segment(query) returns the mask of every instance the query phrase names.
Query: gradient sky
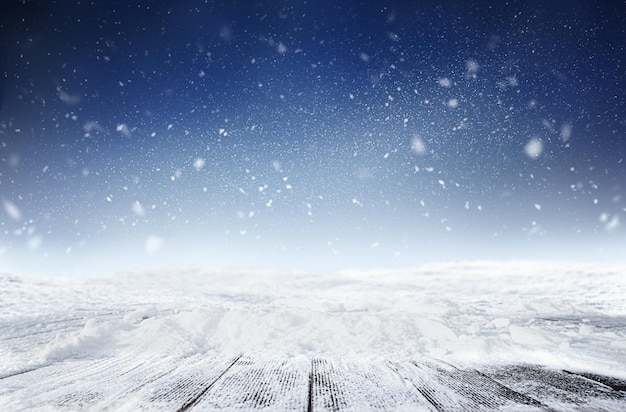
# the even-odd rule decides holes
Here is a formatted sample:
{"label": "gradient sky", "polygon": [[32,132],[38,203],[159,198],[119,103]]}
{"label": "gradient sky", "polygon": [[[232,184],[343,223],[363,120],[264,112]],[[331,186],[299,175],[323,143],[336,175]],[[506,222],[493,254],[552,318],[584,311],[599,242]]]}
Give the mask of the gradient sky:
{"label": "gradient sky", "polygon": [[84,2],[27,0],[6,2],[1,6],[0,213],[0,272],[86,273],[169,266],[249,267],[253,266],[315,270],[367,267],[412,266],[435,260],[488,259],[625,260],[626,252],[626,103],[626,1],[512,1],[506,2],[370,1],[108,1]]}

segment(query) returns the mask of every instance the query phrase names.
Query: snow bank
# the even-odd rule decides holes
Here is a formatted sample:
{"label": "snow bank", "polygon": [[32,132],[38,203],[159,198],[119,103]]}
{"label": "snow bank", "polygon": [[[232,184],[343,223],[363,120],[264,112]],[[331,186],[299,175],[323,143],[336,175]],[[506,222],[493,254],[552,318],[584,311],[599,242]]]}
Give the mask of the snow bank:
{"label": "snow bank", "polygon": [[[406,271],[355,271],[321,275],[251,271],[224,271],[208,272],[195,269],[121,275],[113,278],[65,279],[12,279],[17,288],[3,294],[15,308],[14,313],[0,318],[3,324],[26,330],[37,318],[80,319],[74,328],[66,327],[52,333],[42,345],[34,345],[20,359],[34,359],[46,363],[73,357],[91,357],[151,352],[164,355],[189,355],[209,352],[263,354],[286,356],[316,356],[367,359],[404,359],[431,356],[467,363],[530,361],[563,368],[578,368],[619,376],[626,371],[626,267],[588,267],[515,262],[509,264],[481,262],[426,266]],[[15,369],[21,366],[4,360],[16,353],[0,350],[0,363]]]}
{"label": "snow bank", "polygon": [[59,334],[44,348],[41,354],[42,358],[49,361],[54,361],[76,356],[81,356],[88,353],[101,351],[104,347],[109,347],[115,342],[117,334],[122,330],[128,329],[128,325],[122,322],[107,322],[100,324],[94,319],[89,319],[78,333],[69,335]]}

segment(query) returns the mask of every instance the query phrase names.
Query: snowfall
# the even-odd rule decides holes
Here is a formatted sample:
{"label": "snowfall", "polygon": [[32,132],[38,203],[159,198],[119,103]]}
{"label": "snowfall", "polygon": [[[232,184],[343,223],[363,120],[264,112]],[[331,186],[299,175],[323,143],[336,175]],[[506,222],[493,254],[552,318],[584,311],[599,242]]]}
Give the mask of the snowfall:
{"label": "snowfall", "polygon": [[423,265],[409,270],[357,270],[323,274],[250,270],[206,270],[192,268],[83,277],[0,275],[0,378],[62,361],[108,357],[127,357],[146,353],[185,357],[201,354],[247,354],[257,356],[316,357],[369,361],[413,359],[422,356],[465,364],[494,364],[521,361],[553,367],[588,371],[626,379],[626,266],[523,262],[459,262]]}

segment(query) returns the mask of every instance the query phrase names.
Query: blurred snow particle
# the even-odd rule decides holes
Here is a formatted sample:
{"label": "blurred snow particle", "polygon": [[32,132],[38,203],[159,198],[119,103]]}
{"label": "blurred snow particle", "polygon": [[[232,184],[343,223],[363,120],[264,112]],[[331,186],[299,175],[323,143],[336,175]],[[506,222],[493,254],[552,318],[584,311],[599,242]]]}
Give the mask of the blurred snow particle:
{"label": "blurred snow particle", "polygon": [[151,235],[146,238],[144,246],[145,253],[150,254],[155,254],[161,249],[165,242],[163,238],[153,235]]}
{"label": "blurred snow particle", "polygon": [[468,59],[466,63],[466,67],[467,71],[469,77],[474,78],[476,78],[476,74],[478,71],[480,67],[478,63],[474,60],[472,59]]}
{"label": "blurred snow particle", "polygon": [[452,82],[447,78],[441,78],[438,80],[438,84],[443,87],[448,88],[452,86]]}
{"label": "blurred snow particle", "polygon": [[17,206],[12,202],[8,200],[3,200],[2,202],[6,213],[8,214],[11,219],[18,222],[22,220],[22,216],[21,212]]}
{"label": "blurred snow particle", "polygon": [[542,121],[542,125],[543,125],[545,129],[553,133],[555,132],[554,125],[554,120],[544,119]]}
{"label": "blurred snow particle", "polygon": [[542,209],[540,208],[542,208],[540,204],[534,204],[535,209],[540,210]]}
{"label": "blurred snow particle", "polygon": [[231,41],[233,37],[233,33],[231,28],[229,26],[223,25],[222,27],[221,25],[219,32],[219,36],[222,40],[227,41]]}
{"label": "blurred snow particle", "polygon": [[619,216],[618,215],[614,215],[611,219],[606,225],[606,230],[610,232],[614,231],[619,228],[620,224]]}
{"label": "blurred snow particle", "polygon": [[17,169],[19,167],[21,160],[20,156],[17,154],[14,153],[10,154],[8,161],[9,166],[13,169]]}
{"label": "blurred snow particle", "polygon": [[611,217],[607,212],[601,214],[599,218],[600,222],[604,224],[606,230],[610,232],[614,231],[619,228],[620,224],[619,216],[615,215]]}
{"label": "blurred snow particle", "polygon": [[170,178],[171,181],[176,181],[176,180],[181,178],[182,176],[182,170],[180,169],[176,169],[174,172],[174,173]]}
{"label": "blurred snow particle", "polygon": [[123,123],[117,125],[116,130],[121,133],[126,137],[131,137],[131,133],[130,129],[127,124]]}
{"label": "blurred snow particle", "polygon": [[199,157],[194,160],[194,164],[193,165],[196,170],[196,171],[200,171],[204,168],[205,164],[206,164],[205,159]]}
{"label": "blurred snow particle", "polygon": [[28,249],[31,251],[36,251],[40,249],[43,242],[43,238],[40,236],[33,236],[28,240],[27,245]]}
{"label": "blurred snow particle", "polygon": [[57,88],[60,100],[69,105],[76,105],[80,103],[82,99],[80,95],[78,94],[70,94],[64,91],[60,88]]}
{"label": "blurred snow particle", "polygon": [[451,98],[453,99],[448,100],[446,104],[449,108],[457,108],[459,104],[457,99],[455,98]]}
{"label": "blurred snow particle", "polygon": [[562,125],[560,130],[561,138],[563,142],[567,142],[570,138],[572,133],[572,127],[571,125],[566,123]]}
{"label": "blurred snow particle", "polygon": [[84,131],[88,134],[91,135],[91,133],[95,132],[100,133],[104,133],[105,129],[96,121],[87,121],[83,126]]}
{"label": "blurred snow particle", "polygon": [[538,138],[534,137],[525,145],[524,150],[525,154],[532,159],[536,159],[540,156],[543,151],[543,141]]}
{"label": "blurred snow particle", "polygon": [[287,51],[287,47],[281,42],[279,42],[276,49],[279,54],[284,55]]}
{"label": "blurred snow particle", "polygon": [[145,216],[146,213],[144,208],[140,202],[139,201],[135,201],[132,205],[131,209],[135,215],[140,216],[140,217]]}
{"label": "blurred snow particle", "polygon": [[380,245],[379,242],[375,242],[371,244],[370,247],[370,248],[374,249],[372,248],[376,248]]}
{"label": "blurred snow particle", "polygon": [[369,62],[370,58],[368,54],[364,53],[361,53],[360,55],[360,59],[364,62]]}
{"label": "blurred snow particle", "polygon": [[425,153],[426,149],[426,147],[422,139],[418,136],[414,136],[411,143],[411,148],[415,153],[420,154],[420,155]]}
{"label": "blurred snow particle", "polygon": [[496,85],[501,89],[503,90],[509,88],[518,86],[518,79],[514,76],[509,76],[504,79],[496,81]]}

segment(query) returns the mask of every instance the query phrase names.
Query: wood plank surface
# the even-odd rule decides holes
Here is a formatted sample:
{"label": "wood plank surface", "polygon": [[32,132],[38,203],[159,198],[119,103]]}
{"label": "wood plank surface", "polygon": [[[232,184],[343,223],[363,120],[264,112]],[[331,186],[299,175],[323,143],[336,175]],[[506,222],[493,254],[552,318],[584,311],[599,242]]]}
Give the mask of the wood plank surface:
{"label": "wood plank surface", "polygon": [[347,410],[361,411],[366,410],[396,410],[400,409],[413,410],[432,410],[432,405],[399,375],[385,363],[370,363],[331,361],[318,358],[312,360],[311,377],[310,410],[332,411]]}
{"label": "wood plank surface", "polygon": [[411,361],[354,361],[305,357],[281,358],[261,356],[206,353],[185,357],[135,356],[71,360],[0,378],[0,409],[9,411],[44,410],[122,410],[199,411],[222,410],[328,411],[401,410],[413,411],[504,410],[595,410],[626,411],[625,381],[619,379],[590,373],[556,370],[534,365],[515,364],[483,367],[476,369],[429,358],[421,358]]}
{"label": "wood plank surface", "polygon": [[602,380],[620,382],[620,380],[594,375],[596,379],[590,379],[578,374],[534,365],[507,365],[498,367],[485,368],[484,372],[499,382],[517,391],[529,394],[553,410],[569,411],[574,410],[591,410],[622,411],[626,410],[626,392],[615,389],[601,382]]}
{"label": "wood plank surface", "polygon": [[252,409],[305,411],[307,407],[308,389],[308,360],[303,358],[279,359],[258,359],[248,356],[241,356],[214,386],[203,395],[191,410],[196,411],[227,409],[239,409],[248,410]]}

